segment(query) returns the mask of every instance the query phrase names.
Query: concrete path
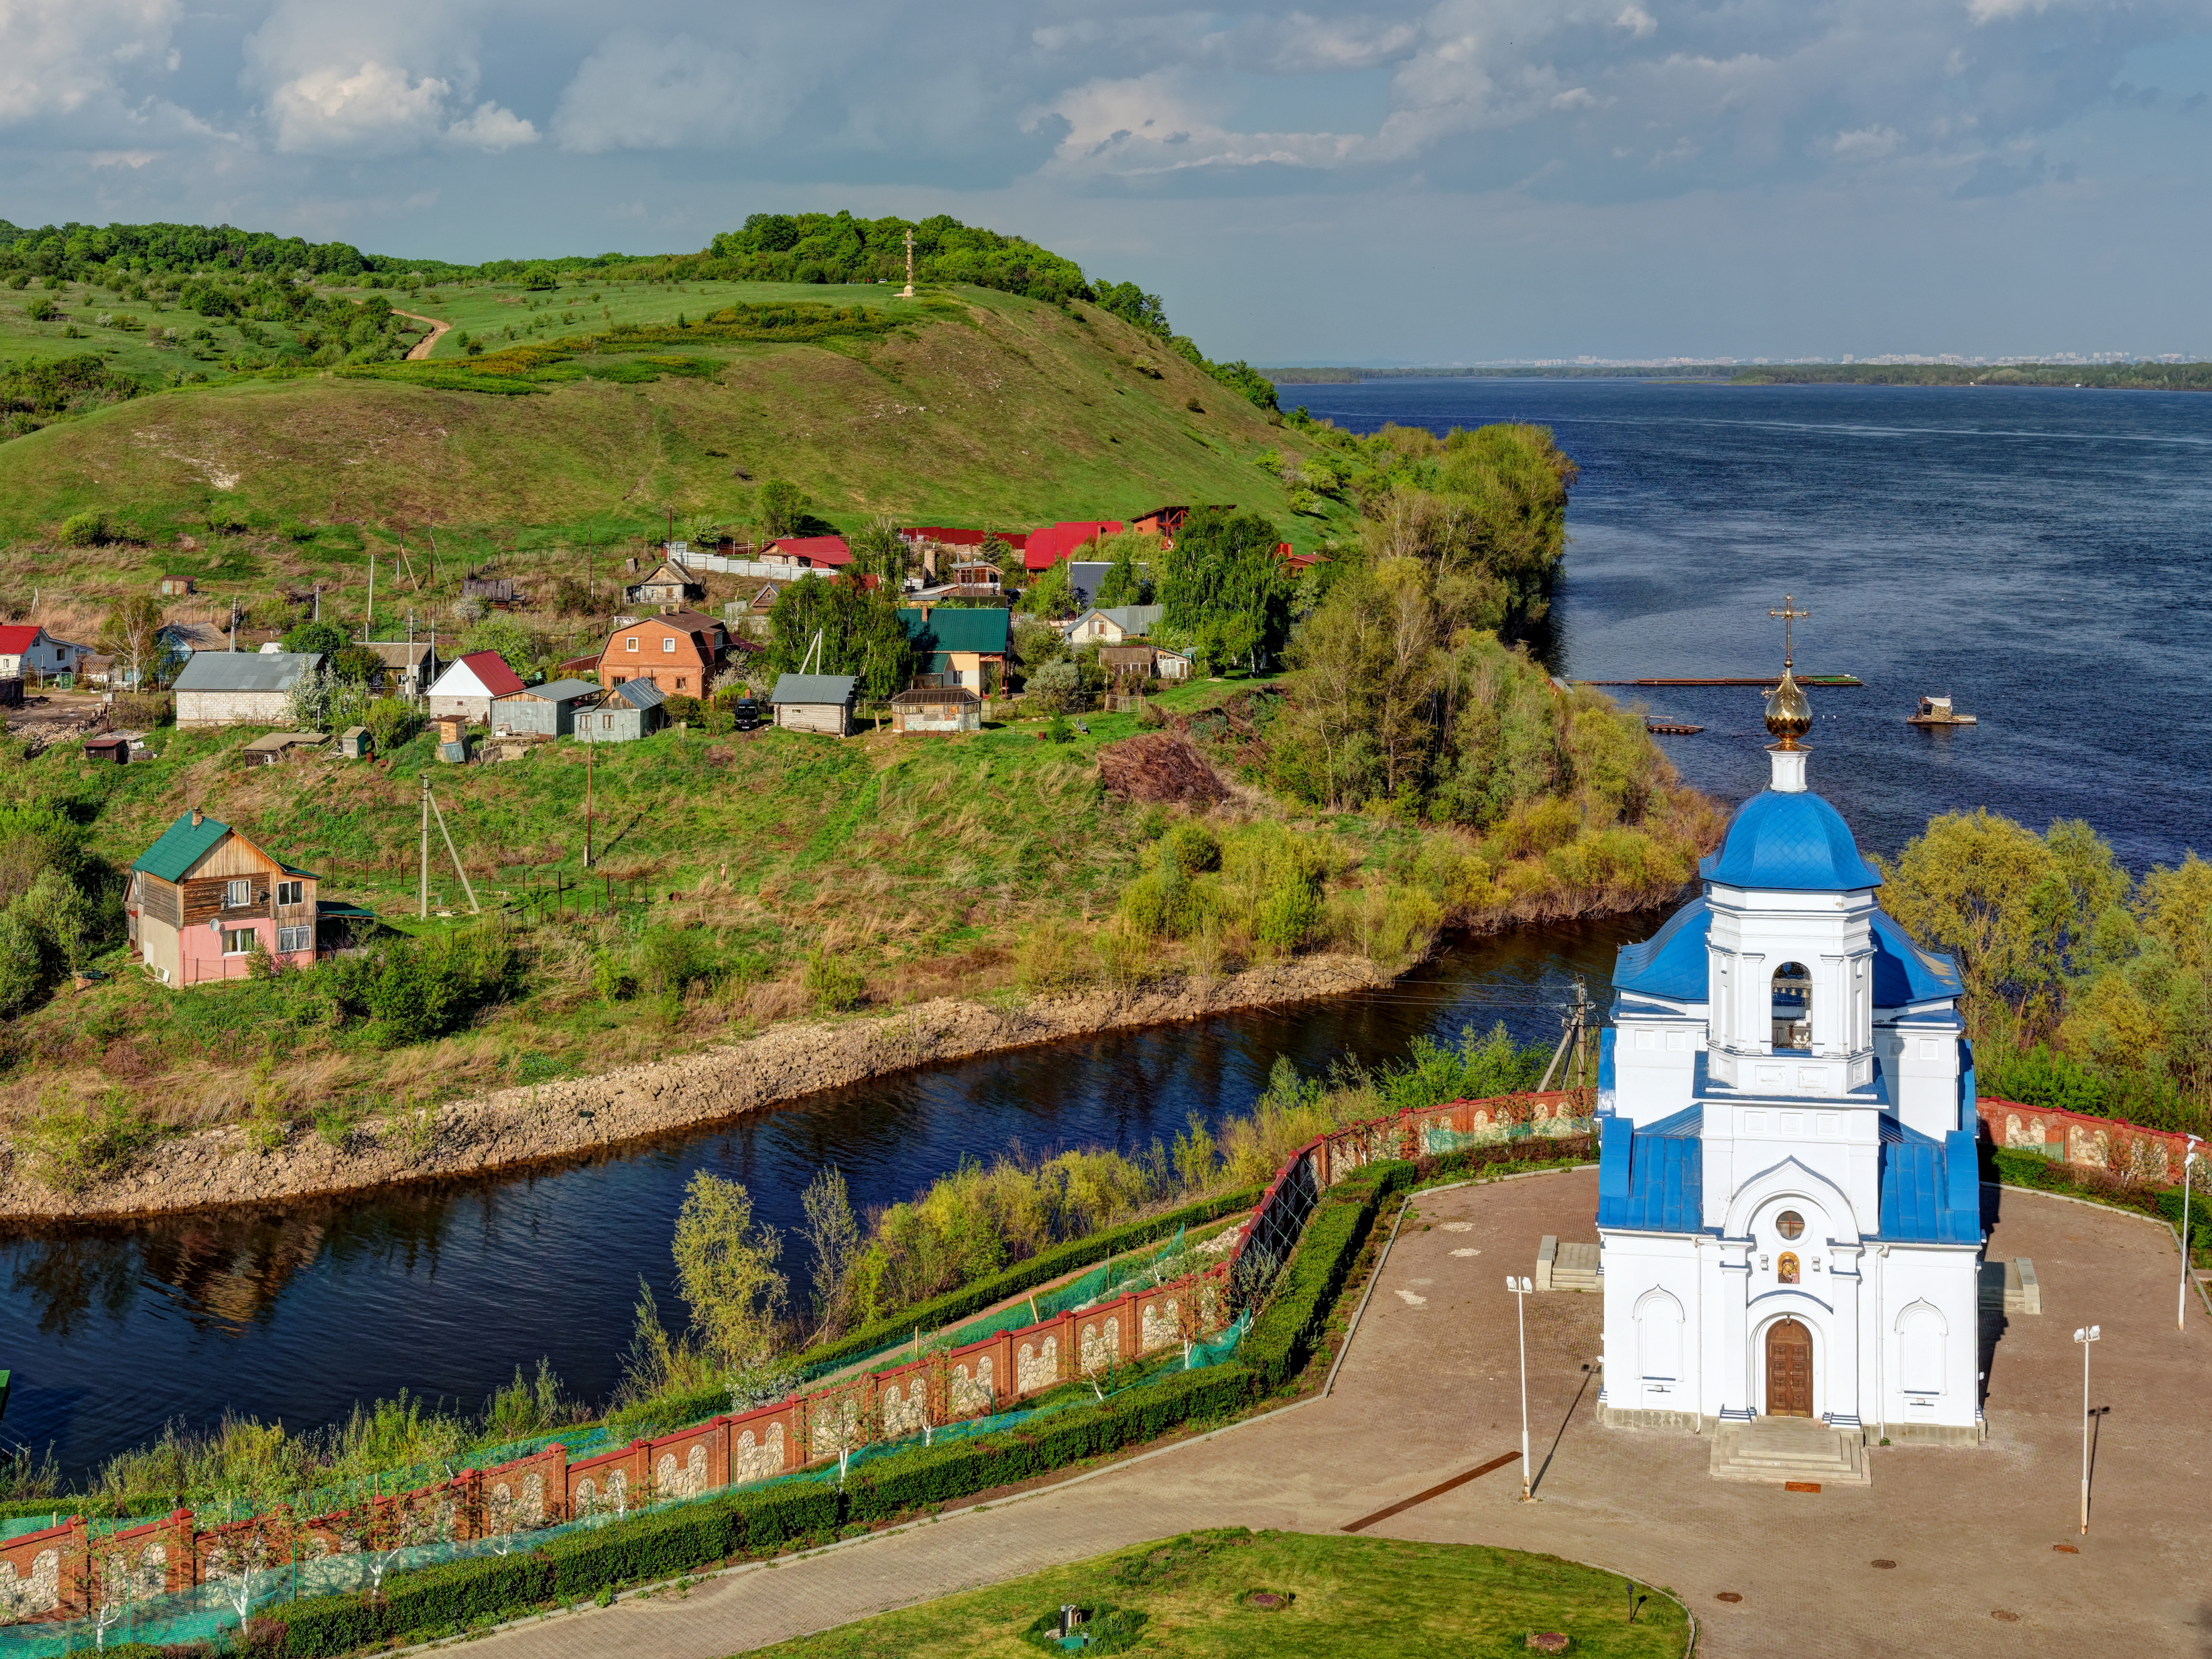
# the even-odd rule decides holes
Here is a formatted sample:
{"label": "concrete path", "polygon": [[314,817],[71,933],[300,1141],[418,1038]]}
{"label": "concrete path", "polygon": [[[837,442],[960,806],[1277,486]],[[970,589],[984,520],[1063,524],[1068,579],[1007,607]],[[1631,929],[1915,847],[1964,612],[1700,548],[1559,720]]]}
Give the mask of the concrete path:
{"label": "concrete path", "polygon": [[[2212,1452],[2203,1419],[2212,1322],[2195,1313],[2185,1334],[2174,1326],[2176,1254],[2169,1235],[2145,1222],[2053,1198],[2007,1190],[1990,1255],[2036,1261],[2046,1312],[2009,1319],[1990,1362],[1988,1443],[1974,1449],[1872,1449],[1873,1486],[1811,1494],[1711,1481],[1703,1439],[1601,1431],[1595,1421],[1600,1298],[1565,1293],[1529,1297],[1529,1384],[1540,1502],[1518,1504],[1517,1461],[1366,1528],[1367,1534],[1551,1551],[1672,1588],[1699,1620],[1702,1654],[1795,1659],[1911,1652],[1952,1656],[2212,1654]],[[1501,1276],[1528,1270],[1540,1235],[1590,1237],[1595,1173],[1585,1170],[1424,1197],[1389,1261],[1331,1397],[1056,1489],[771,1567],[742,1570],[690,1590],[546,1620],[470,1644],[480,1659],[563,1659],[586,1654],[709,1659],[1182,1529],[1225,1525],[1331,1532],[1518,1448],[1515,1322]],[[2100,1322],[2092,1401],[2111,1409],[2099,1422],[2092,1533],[2077,1534],[2081,1363],[2071,1330]]]}

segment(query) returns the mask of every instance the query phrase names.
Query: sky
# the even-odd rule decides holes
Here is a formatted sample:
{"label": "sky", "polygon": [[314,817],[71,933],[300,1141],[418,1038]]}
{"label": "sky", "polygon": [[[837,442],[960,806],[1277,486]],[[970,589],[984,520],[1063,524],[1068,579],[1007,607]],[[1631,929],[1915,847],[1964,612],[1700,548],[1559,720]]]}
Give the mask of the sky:
{"label": "sky", "polygon": [[1125,1],[630,0],[621,7],[528,0],[0,0],[0,219],[216,222],[455,261],[574,252],[692,251],[756,211],[939,212],[1030,238],[1077,260],[1096,279],[1139,282],[1212,356],[1268,363],[1438,363],[1562,357],[1793,357],[1888,354],[2212,353],[2201,274],[2212,251],[2212,0],[1449,0],[1198,9]]}

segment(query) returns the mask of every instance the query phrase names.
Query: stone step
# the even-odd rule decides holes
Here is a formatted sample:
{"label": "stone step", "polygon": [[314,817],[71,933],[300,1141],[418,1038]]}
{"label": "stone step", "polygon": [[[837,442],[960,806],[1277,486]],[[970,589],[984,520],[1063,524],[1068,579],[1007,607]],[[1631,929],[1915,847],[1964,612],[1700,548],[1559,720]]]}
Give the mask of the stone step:
{"label": "stone step", "polygon": [[1856,1431],[1838,1431],[1810,1419],[1767,1418],[1747,1424],[1723,1424],[1714,1436],[1708,1469],[1711,1478],[1772,1484],[1814,1480],[1822,1485],[1866,1486],[1872,1480],[1862,1435]]}
{"label": "stone step", "polygon": [[1547,1281],[1549,1289],[1561,1291],[1595,1291],[1600,1288],[1600,1246],[1596,1243],[1575,1241],[1560,1242],[1554,1238],[1547,1241],[1554,1248]]}
{"label": "stone step", "polygon": [[1983,1311],[2039,1316],[2042,1311],[2039,1285],[2032,1259],[2021,1258],[2009,1261],[1984,1261],[1978,1271],[1978,1305]]}

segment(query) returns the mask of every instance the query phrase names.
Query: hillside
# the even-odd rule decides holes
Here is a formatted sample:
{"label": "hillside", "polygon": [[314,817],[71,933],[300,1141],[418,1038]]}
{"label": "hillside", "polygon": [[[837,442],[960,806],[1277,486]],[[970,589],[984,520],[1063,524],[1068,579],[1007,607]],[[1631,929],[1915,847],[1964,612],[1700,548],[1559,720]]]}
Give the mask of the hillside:
{"label": "hillside", "polygon": [[[118,404],[0,446],[0,608],[21,613],[34,586],[87,617],[108,597],[158,574],[191,574],[240,586],[246,602],[319,579],[343,610],[366,587],[363,546],[396,545],[397,532],[433,522],[445,550],[481,558],[501,550],[600,546],[702,514],[733,525],[751,520],[757,484],[773,477],[797,483],[824,519],[848,529],[871,517],[1023,527],[1061,518],[1122,517],[1165,501],[1231,501],[1268,514],[1294,542],[1311,546],[1350,512],[1332,501],[1297,515],[1279,471],[1251,464],[1264,447],[1303,455],[1313,446],[1140,331],[1095,305],[1058,307],[981,289],[954,289],[929,305],[894,301],[886,288],[714,283],[556,295],[556,308],[521,288],[473,288],[448,307],[425,297],[420,311],[458,322],[433,362],[189,386]],[[684,372],[596,378],[588,357],[568,380],[506,386],[514,396],[451,390],[383,376],[463,374],[462,334],[497,348],[573,340],[589,301],[594,325],[671,324],[799,294],[811,302],[863,308],[871,326],[809,343],[708,339],[677,350]],[[62,520],[86,511],[105,514],[118,541],[91,558],[52,545]]]}

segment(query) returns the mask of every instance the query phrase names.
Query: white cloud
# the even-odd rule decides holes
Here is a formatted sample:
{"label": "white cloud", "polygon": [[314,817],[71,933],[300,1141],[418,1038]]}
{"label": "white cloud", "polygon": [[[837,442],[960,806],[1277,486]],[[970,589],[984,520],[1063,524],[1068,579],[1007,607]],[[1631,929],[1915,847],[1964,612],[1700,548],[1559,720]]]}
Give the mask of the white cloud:
{"label": "white cloud", "polygon": [[1637,39],[1646,38],[1656,31],[1657,21],[1639,5],[1632,3],[1624,9],[1614,20],[1615,27],[1627,31]]}
{"label": "white cloud", "polygon": [[1054,115],[1068,127],[1054,158],[1062,170],[1103,173],[1127,178],[1271,164],[1302,167],[1327,167],[1343,161],[1361,142],[1356,134],[1231,132],[1220,125],[1217,106],[1180,70],[1163,70],[1133,78],[1091,81],[1025,112],[1024,124],[1031,130]]}
{"label": "white cloud", "polygon": [[1894,128],[1885,125],[1838,132],[1827,143],[1828,153],[1842,161],[1864,161],[1879,160],[1893,153],[1904,140]]}
{"label": "white cloud", "polygon": [[125,81],[137,74],[174,67],[170,38],[183,13],[178,0],[0,0],[0,125],[86,111],[95,106],[118,104],[125,96]]}
{"label": "white cloud", "polygon": [[422,0],[392,0],[372,15],[344,0],[280,0],[245,46],[244,83],[262,94],[261,110],[279,153],[345,157],[382,157],[442,143],[501,151],[535,141],[533,125],[497,102],[476,99],[479,74],[477,43],[466,9]]}
{"label": "white cloud", "polygon": [[347,69],[319,67],[282,82],[271,93],[267,107],[278,150],[343,155],[380,155],[414,148],[436,135],[442,125],[452,87],[441,77],[411,78],[397,66],[371,60]]}
{"label": "white cloud", "polygon": [[471,114],[448,125],[442,135],[448,143],[497,152],[536,142],[539,135],[533,125],[494,101],[481,102]]}
{"label": "white cloud", "polygon": [[684,33],[658,40],[633,31],[609,36],[580,65],[560,99],[550,128],[562,149],[578,152],[723,147],[741,137],[773,133],[797,98],[793,85],[737,51],[706,45]]}

